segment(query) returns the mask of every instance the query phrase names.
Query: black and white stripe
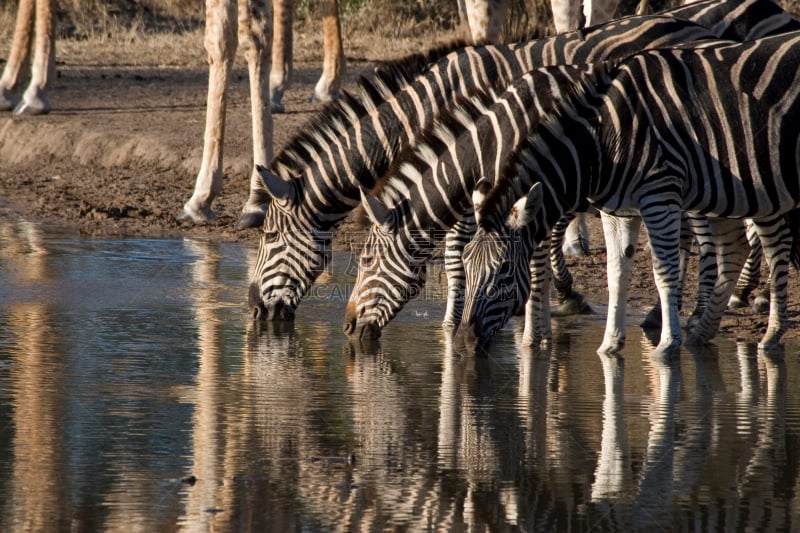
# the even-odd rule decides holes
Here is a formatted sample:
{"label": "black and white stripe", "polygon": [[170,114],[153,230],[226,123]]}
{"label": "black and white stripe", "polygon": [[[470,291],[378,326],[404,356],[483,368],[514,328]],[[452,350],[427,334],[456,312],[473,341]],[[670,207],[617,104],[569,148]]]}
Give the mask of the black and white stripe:
{"label": "black and white stripe", "polygon": [[[473,87],[485,87],[502,80],[509,81],[529,69],[544,63],[562,63],[625,55],[647,46],[661,46],[671,43],[708,37],[710,32],[706,28],[669,17],[626,18],[604,26],[551,38],[504,46],[468,47],[439,59],[410,85],[407,78],[397,83],[390,67],[373,79],[365,81],[356,89],[357,97],[345,97],[325,110],[319,119],[287,146],[268,169],[261,170],[264,181],[263,202],[270,202],[264,228],[266,233],[291,232],[291,237],[282,235],[273,240],[262,239],[252,279],[251,305],[257,317],[289,316],[291,311],[273,312],[272,305],[293,310],[303,295],[302,290],[313,284],[315,271],[293,263],[307,253],[322,254],[330,231],[336,228],[358,202],[361,187],[371,188],[386,171],[397,152],[414,141],[419,132],[431,125],[434,118],[446,103]],[[729,25],[731,14],[740,8],[722,0],[717,0],[671,12],[677,16],[704,17],[705,23]],[[767,0],[753,0],[745,3],[759,12],[784,17],[784,12]],[[318,258],[313,261],[320,264],[325,258]]]}
{"label": "black and white stripe", "polygon": [[[470,135],[464,131],[476,127],[471,123],[486,109],[486,105],[475,108],[476,113],[466,107],[441,120],[432,133],[423,139],[417,148],[400,156],[388,174],[387,182],[398,180],[395,185],[385,185],[375,193],[396,207],[390,208],[377,205],[378,199],[369,199],[367,213],[379,213],[372,217],[374,224],[363,250],[360,270],[345,317],[345,331],[352,335],[376,334],[394,317],[408,300],[408,296],[419,293],[424,282],[424,266],[439,235],[456,223],[459,217],[468,213],[469,202],[462,197],[475,185],[475,179],[496,174],[509,150],[502,143],[514,142],[513,137],[525,134],[526,125],[518,125],[512,118],[504,128],[489,122],[486,130]],[[798,28],[798,23],[784,14],[778,14],[779,24],[764,24],[762,19],[726,19],[725,23],[733,25],[741,35],[751,35],[753,27]],[[445,250],[445,262],[460,265],[461,251],[471,235],[468,230],[448,234]],[[556,288],[571,293],[571,278],[565,268],[558,268]],[[521,117],[535,110],[513,109],[515,102],[510,97],[504,104]],[[447,183],[455,178],[446,171],[453,167],[463,187],[454,189]],[[463,134],[466,138],[463,147],[456,147],[455,139]],[[742,11],[747,16],[761,17],[763,12]],[[555,256],[554,265],[563,267],[563,260]],[[457,113],[467,113],[466,121],[459,121]],[[454,299],[449,298],[447,312],[449,317]],[[668,36],[659,36],[661,44],[669,42]],[[728,27],[716,26],[720,33],[728,32]],[[448,284],[451,291],[463,281]],[[458,201],[449,194],[463,194]],[[465,170],[476,164],[481,170]],[[504,139],[492,145],[491,139]],[[476,159],[472,154],[477,153],[483,156]],[[591,55],[599,53],[595,47]],[[412,199],[413,209],[407,203]],[[542,301],[541,295],[533,297]]]}
{"label": "black and white stripe", "polygon": [[[681,343],[677,298],[679,293],[678,256],[681,210],[708,215],[719,257],[725,259],[706,311],[692,331],[692,340],[705,341],[713,336],[744,260],[744,227],[739,221],[726,218],[753,218],[771,267],[771,308],[768,328],[761,342],[765,347],[777,344],[786,327],[785,278],[790,256],[797,260],[796,234],[790,238],[789,230],[799,231],[784,218],[800,205],[800,97],[800,78],[796,66],[800,56],[800,33],[794,32],[740,44],[723,42],[642,52],[620,63],[609,72],[582,84],[583,90],[519,147],[502,179],[483,201],[477,237],[464,251],[467,264],[481,241],[502,242],[509,254],[509,235],[517,230],[528,249],[548,235],[549,230],[563,213],[575,209],[585,197],[604,212],[606,218],[616,220],[616,230],[606,234],[606,245],[624,243],[617,251],[609,250],[609,317],[601,352],[616,352],[624,342],[625,295],[630,276],[628,245],[632,244],[637,218],[616,218],[640,215],[647,226],[656,282],[661,297],[663,324],[658,352],[669,353]],[[486,288],[502,285],[520,265],[502,264],[490,277],[482,277],[483,265],[467,265],[468,289],[465,334],[483,342],[493,332],[482,327],[504,304],[486,297]],[[507,320],[510,310],[501,311]]]}

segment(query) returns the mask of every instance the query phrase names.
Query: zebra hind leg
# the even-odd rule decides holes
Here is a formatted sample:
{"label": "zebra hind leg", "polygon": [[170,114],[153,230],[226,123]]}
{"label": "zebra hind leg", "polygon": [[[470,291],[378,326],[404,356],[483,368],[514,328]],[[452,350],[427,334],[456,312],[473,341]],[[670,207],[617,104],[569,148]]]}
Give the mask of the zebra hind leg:
{"label": "zebra hind leg", "polygon": [[575,217],[575,213],[570,213],[563,216],[554,226],[551,232],[551,236],[549,252],[554,285],[556,290],[558,305],[551,311],[551,315],[560,317],[581,314],[593,314],[593,310],[582,294],[573,289],[573,278],[567,266],[563,250],[563,243],[566,230],[570,223]]}
{"label": "zebra hind leg", "polygon": [[705,305],[702,313],[697,320],[686,327],[689,332],[686,344],[703,344],[708,342],[716,335],[721,320],[745,260],[745,236],[744,227],[741,221],[736,219],[716,218],[708,218],[708,225],[712,239],[716,249],[716,263],[717,279]]}
{"label": "zebra hind leg", "polygon": [[[728,305],[732,309],[744,308],[748,306],[751,294],[758,288],[760,281],[760,271],[763,254],[763,250],[754,224],[750,221],[746,221],[747,240],[750,246],[750,251],[742,271]],[[767,291],[765,296],[763,292],[756,296],[753,306],[754,312],[761,313],[768,311],[769,307],[769,297]]]}
{"label": "zebra hind leg", "polygon": [[770,310],[767,330],[759,343],[760,348],[769,349],[778,347],[782,336],[788,328],[787,296],[788,278],[788,266],[790,262],[796,268],[800,267],[800,210],[794,210],[786,215],[770,221],[754,221],[760,238],[769,267],[770,277]]}

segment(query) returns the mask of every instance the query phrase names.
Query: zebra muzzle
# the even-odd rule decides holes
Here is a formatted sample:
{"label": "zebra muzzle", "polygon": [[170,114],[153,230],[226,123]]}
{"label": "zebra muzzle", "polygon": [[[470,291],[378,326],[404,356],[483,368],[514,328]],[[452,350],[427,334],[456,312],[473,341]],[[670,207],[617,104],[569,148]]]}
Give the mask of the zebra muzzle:
{"label": "zebra muzzle", "polygon": [[473,322],[461,325],[456,332],[453,342],[453,348],[462,355],[473,356],[479,355],[484,356],[488,355],[487,351],[489,343],[489,339],[483,335],[480,326],[476,323]]}
{"label": "zebra muzzle", "polygon": [[351,319],[346,319],[343,325],[343,330],[346,335],[352,339],[365,340],[378,340],[381,336],[381,330],[377,323],[370,321],[363,321],[359,322],[356,318],[349,318]]}

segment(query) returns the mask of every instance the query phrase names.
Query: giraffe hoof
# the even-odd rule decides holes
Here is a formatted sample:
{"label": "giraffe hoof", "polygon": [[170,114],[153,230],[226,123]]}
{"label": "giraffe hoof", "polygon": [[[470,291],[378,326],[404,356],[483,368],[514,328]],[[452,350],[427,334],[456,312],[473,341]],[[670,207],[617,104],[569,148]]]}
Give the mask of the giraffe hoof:
{"label": "giraffe hoof", "polygon": [[17,99],[11,95],[9,91],[3,90],[0,93],[0,111],[10,111],[14,110],[18,103]]}
{"label": "giraffe hoof", "polygon": [[279,101],[272,101],[270,105],[271,105],[271,112],[274,114],[281,114],[285,113],[285,106]]}
{"label": "giraffe hoof", "polygon": [[15,107],[13,111],[13,115],[31,115],[31,116],[48,114],[51,110],[50,104],[45,101],[38,100],[30,101],[21,100]]}

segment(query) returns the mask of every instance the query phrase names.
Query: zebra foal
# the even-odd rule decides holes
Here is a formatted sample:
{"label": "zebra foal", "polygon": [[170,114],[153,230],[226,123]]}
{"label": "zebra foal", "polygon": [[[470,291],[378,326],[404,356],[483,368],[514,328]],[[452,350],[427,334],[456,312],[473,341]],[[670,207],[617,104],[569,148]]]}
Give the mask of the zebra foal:
{"label": "zebra foal", "polygon": [[662,307],[662,330],[657,352],[668,355],[681,344],[678,310],[678,245],[682,210],[707,215],[717,243],[719,277],[705,312],[689,334],[691,342],[703,342],[713,337],[744,261],[744,225],[736,218],[752,218],[770,265],[771,308],[768,326],[760,344],[765,347],[777,346],[786,327],[786,283],[789,260],[799,265],[797,210],[800,205],[800,76],[796,67],[800,54],[800,32],[792,32],[740,44],[726,42],[644,51],[614,65],[596,65],[553,115],[519,146],[496,185],[478,200],[478,232],[464,252],[467,282],[464,317],[456,341],[466,350],[485,343],[510,315],[509,305],[488,293],[514,280],[514,272],[525,267],[536,242],[543,241],[558,218],[587,199],[603,213],[607,244],[616,243],[620,249],[608,252],[609,310],[601,353],[614,353],[624,345],[626,288],[630,280],[629,261],[640,219],[648,230],[654,273]]}

